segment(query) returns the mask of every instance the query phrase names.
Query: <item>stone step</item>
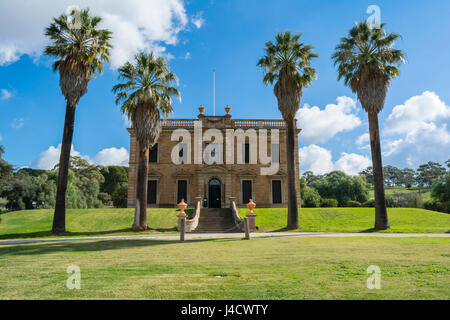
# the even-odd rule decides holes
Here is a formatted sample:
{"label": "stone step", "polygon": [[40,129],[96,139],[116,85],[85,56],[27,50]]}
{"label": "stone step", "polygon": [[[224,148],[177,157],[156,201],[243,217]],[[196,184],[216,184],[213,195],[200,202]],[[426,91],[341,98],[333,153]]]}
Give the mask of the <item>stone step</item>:
{"label": "stone step", "polygon": [[236,232],[240,231],[236,228],[232,214],[231,209],[227,208],[202,208],[200,214],[200,218],[199,223],[196,229],[191,232],[196,233],[217,233]]}

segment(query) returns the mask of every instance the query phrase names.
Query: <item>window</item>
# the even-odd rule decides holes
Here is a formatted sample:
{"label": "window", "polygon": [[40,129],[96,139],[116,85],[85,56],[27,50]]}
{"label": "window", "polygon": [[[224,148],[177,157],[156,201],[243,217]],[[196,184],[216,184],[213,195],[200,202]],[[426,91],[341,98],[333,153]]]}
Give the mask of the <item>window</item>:
{"label": "window", "polygon": [[180,143],[179,146],[179,160],[180,164],[187,163],[188,157],[188,148],[187,144],[183,143]]}
{"label": "window", "polygon": [[151,148],[149,150],[149,162],[152,163],[157,163],[158,161],[158,144],[156,144]]}
{"label": "window", "polygon": [[222,164],[223,162],[223,156],[222,158],[223,152],[223,145],[219,144],[215,144],[205,143],[205,151],[204,158],[206,163],[215,163]]}
{"label": "window", "polygon": [[282,202],[282,189],[281,180],[272,180],[272,203],[275,204],[281,204]]}
{"label": "window", "polygon": [[177,203],[180,203],[182,198],[187,204],[188,200],[187,195],[188,197],[187,190],[187,180],[178,180],[177,184]]}
{"label": "window", "polygon": [[243,154],[244,158],[244,163],[246,164],[250,163],[250,145],[249,143],[245,143],[244,146],[244,150]]}
{"label": "window", "polygon": [[272,163],[280,163],[280,145],[278,144],[271,144],[271,153]]}

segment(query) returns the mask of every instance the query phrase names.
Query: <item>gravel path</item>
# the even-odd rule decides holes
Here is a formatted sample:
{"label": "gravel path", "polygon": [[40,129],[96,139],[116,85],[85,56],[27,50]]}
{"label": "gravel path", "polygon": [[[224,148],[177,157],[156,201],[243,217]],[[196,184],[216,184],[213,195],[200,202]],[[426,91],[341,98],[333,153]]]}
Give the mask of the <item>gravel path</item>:
{"label": "gravel path", "polygon": [[[450,234],[415,234],[393,233],[320,233],[306,232],[302,233],[296,232],[282,232],[278,233],[252,233],[251,238],[267,238],[296,237],[300,238],[305,237],[351,237],[382,238],[415,238],[419,237],[442,238],[450,238]],[[71,242],[89,241],[108,240],[143,240],[147,239],[170,240],[179,240],[179,235],[175,234],[169,235],[143,235],[121,236],[89,237],[59,238],[35,239],[1,240],[0,245],[28,244],[33,243]],[[189,233],[185,235],[185,240],[202,239],[210,239],[243,238],[245,234],[241,233],[218,233],[196,234]]]}

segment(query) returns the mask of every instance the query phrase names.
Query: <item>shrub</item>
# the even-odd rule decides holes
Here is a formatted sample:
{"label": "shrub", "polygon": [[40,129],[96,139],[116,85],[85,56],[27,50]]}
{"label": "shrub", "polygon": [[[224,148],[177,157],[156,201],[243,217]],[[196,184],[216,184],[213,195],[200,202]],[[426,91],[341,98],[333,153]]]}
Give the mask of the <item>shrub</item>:
{"label": "shrub", "polygon": [[423,208],[423,204],[421,196],[417,193],[394,193],[386,198],[386,201],[387,207],[396,208],[394,207],[403,208]]}
{"label": "shrub", "polygon": [[301,180],[301,194],[302,206],[306,208],[311,208],[320,207],[321,202],[321,198],[318,192],[315,188],[309,187],[306,185],[306,181],[304,177],[302,177]]}
{"label": "shrub", "polygon": [[338,201],[335,199],[321,199],[321,207],[338,207]]}
{"label": "shrub", "polygon": [[437,201],[434,199],[429,199],[431,200],[426,200],[424,203],[424,208],[428,210],[437,211],[445,213],[450,213],[450,201],[445,202],[441,202]]}
{"label": "shrub", "polygon": [[362,206],[363,207],[375,207],[375,203],[374,199],[370,199],[372,200],[369,200],[363,203]]}
{"label": "shrub", "polygon": [[361,203],[357,201],[356,201],[351,200],[347,202],[345,206],[346,207],[361,207]]}

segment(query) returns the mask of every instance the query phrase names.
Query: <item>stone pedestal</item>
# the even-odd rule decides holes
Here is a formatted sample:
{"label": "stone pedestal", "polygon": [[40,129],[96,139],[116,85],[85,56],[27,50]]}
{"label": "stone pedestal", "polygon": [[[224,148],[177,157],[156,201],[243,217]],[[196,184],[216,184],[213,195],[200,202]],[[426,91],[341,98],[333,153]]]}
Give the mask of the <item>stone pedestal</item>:
{"label": "stone pedestal", "polygon": [[252,232],[256,231],[256,214],[252,213],[250,213],[246,216],[248,220],[248,224],[249,226],[250,232]]}

